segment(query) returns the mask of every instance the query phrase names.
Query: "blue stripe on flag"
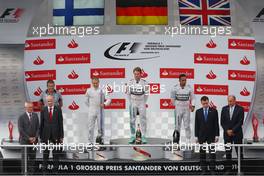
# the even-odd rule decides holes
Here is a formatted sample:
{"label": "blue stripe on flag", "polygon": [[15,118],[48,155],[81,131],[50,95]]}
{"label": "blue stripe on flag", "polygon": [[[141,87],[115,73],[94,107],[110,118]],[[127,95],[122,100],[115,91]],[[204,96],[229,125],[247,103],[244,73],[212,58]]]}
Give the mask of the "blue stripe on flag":
{"label": "blue stripe on flag", "polygon": [[65,18],[65,26],[72,26],[73,24],[73,17],[76,16],[100,16],[104,15],[104,8],[88,8],[78,9],[74,9],[74,0],[65,0],[65,9],[53,9],[53,16],[64,16]]}

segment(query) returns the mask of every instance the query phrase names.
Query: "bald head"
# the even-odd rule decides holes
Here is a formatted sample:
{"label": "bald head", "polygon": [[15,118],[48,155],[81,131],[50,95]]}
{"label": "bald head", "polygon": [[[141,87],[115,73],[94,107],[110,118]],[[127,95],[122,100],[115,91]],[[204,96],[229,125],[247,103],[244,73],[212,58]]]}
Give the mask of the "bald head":
{"label": "bald head", "polygon": [[46,98],[48,106],[50,107],[54,106],[54,97],[52,95],[48,95]]}
{"label": "bald head", "polygon": [[33,112],[33,103],[31,102],[25,102],[24,107],[25,105],[25,110],[29,113]]}

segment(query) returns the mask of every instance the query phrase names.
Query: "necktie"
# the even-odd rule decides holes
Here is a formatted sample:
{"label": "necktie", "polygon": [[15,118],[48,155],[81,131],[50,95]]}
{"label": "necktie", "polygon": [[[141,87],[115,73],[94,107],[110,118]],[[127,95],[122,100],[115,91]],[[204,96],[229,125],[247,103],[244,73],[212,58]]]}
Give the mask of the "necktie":
{"label": "necktie", "polygon": [[207,122],[208,112],[206,107],[204,110],[204,117],[206,122]]}
{"label": "necktie", "polygon": [[50,110],[49,113],[49,119],[51,123],[52,121],[52,107],[50,107],[49,110]]}
{"label": "necktie", "polygon": [[29,121],[31,122],[32,117],[32,113],[29,113]]}
{"label": "necktie", "polygon": [[230,107],[230,120],[232,120],[233,111],[233,107],[234,106]]}

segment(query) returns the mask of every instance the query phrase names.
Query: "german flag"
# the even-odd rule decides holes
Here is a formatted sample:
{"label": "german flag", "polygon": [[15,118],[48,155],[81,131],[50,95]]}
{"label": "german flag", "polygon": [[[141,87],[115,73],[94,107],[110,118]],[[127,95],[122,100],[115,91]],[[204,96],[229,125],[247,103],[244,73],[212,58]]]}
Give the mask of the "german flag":
{"label": "german flag", "polygon": [[118,25],[164,25],[168,24],[168,15],[167,0],[116,0],[116,21]]}

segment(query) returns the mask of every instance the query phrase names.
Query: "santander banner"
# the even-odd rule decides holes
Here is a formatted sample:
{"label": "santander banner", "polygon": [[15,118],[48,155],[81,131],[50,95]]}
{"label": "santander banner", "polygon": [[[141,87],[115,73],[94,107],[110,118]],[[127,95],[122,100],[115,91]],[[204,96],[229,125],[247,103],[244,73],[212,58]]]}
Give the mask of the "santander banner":
{"label": "santander banner", "polygon": [[[196,108],[200,107],[200,100],[201,96],[206,95],[210,97],[210,106],[216,108],[220,112],[222,107],[227,103],[226,97],[230,94],[234,94],[242,106],[246,107],[247,113],[250,109],[250,103],[254,94],[254,87],[256,79],[256,64],[254,46],[254,39],[248,37],[222,36],[211,38],[208,36],[179,36],[175,37],[160,35],[100,35],[96,36],[81,37],[63,36],[45,38],[28,38],[25,43],[24,75],[29,97],[34,102],[38,101],[40,93],[46,90],[46,82],[49,78],[56,81],[56,89],[61,92],[63,99],[63,110],[65,113],[78,112],[82,113],[87,111],[85,93],[91,86],[91,77],[99,77],[101,86],[107,90],[110,96],[113,101],[110,105],[105,107],[105,111],[119,111],[127,112],[129,107],[128,100],[125,92],[128,81],[133,78],[133,68],[138,66],[143,68],[142,77],[148,81],[150,92],[147,111],[157,113],[167,111],[173,114],[174,105],[170,100],[170,92],[172,87],[178,83],[179,75],[183,73],[187,75],[187,83],[191,85],[196,96]],[[159,117],[153,116],[149,112],[148,120]]]}

